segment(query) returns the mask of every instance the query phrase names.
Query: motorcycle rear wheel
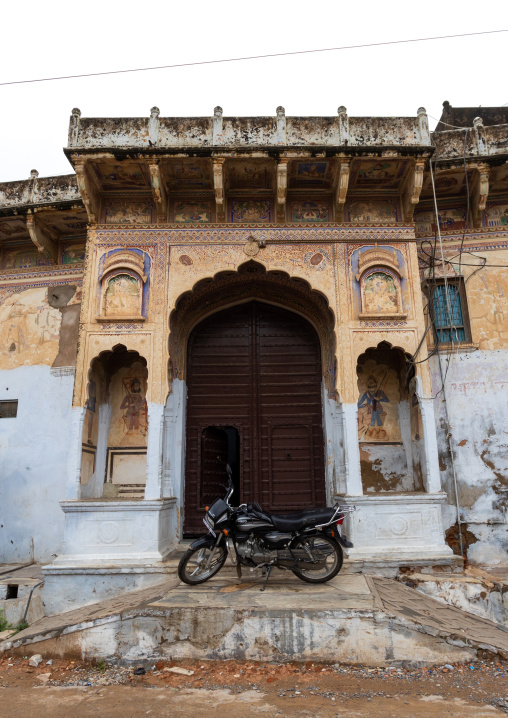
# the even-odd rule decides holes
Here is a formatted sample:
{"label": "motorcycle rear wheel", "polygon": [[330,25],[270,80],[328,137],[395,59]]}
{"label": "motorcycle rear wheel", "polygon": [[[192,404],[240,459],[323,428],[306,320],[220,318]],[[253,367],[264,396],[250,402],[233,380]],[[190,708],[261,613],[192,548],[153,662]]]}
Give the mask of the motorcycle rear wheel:
{"label": "motorcycle rear wheel", "polygon": [[295,542],[291,547],[293,549],[303,549],[309,552],[314,559],[324,559],[324,564],[323,568],[314,570],[306,569],[291,569],[297,577],[306,582],[315,584],[327,582],[336,576],[342,567],[343,561],[343,553],[340,545],[323,534],[306,537],[302,537]]}
{"label": "motorcycle rear wheel", "polygon": [[[208,580],[220,571],[226,560],[227,556],[227,552],[225,546],[207,546],[194,549],[189,549],[180,560],[178,568],[178,575],[181,581],[190,585],[196,585],[204,582]],[[207,568],[207,563],[211,557],[210,563]]]}

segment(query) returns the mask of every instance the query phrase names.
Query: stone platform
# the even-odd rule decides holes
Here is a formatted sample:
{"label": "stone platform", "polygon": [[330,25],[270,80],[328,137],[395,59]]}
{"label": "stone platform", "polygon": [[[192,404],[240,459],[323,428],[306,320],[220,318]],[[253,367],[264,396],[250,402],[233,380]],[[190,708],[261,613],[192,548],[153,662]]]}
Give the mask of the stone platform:
{"label": "stone platform", "polygon": [[508,656],[508,631],[494,623],[443,604],[389,578],[355,574],[341,574],[327,584],[310,586],[288,573],[278,571],[273,574],[265,591],[261,593],[262,579],[258,576],[246,576],[240,583],[235,576],[223,574],[198,587],[183,585],[174,575],[159,584],[69,612],[42,619],[0,646],[0,650],[26,655],[39,652],[46,656],[61,656],[132,663],[162,659],[197,658],[201,659],[312,660],[371,665],[431,665],[437,663],[474,660],[482,649]]}

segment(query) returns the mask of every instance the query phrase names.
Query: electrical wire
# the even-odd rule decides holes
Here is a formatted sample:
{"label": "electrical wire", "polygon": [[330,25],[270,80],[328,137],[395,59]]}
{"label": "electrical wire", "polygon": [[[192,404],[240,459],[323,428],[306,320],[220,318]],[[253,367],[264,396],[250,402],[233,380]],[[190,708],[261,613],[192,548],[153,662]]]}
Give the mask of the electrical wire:
{"label": "electrical wire", "polygon": [[384,46],[419,42],[437,40],[450,39],[508,32],[508,29],[495,30],[439,36],[361,44],[357,45],[276,53],[214,60],[188,62],[169,65],[90,73],[24,80],[1,82],[0,86],[81,78],[108,75],[159,70],[166,69],[224,63],[280,57],[345,50]]}

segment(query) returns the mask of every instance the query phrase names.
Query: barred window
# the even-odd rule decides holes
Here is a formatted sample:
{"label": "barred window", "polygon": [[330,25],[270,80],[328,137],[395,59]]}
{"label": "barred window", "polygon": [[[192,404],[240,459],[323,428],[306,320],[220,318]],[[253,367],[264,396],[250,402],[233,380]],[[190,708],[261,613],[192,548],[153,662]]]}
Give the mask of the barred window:
{"label": "barred window", "polygon": [[432,289],[432,304],[435,330],[437,341],[445,343],[457,343],[469,341],[470,334],[467,319],[467,309],[463,282],[459,280],[449,280],[445,283],[441,282]]}

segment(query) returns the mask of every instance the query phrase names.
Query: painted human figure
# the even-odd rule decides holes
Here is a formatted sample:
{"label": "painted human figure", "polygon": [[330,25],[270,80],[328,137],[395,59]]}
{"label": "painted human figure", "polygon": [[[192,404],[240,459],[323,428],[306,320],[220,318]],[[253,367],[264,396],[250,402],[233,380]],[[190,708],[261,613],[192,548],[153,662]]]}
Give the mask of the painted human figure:
{"label": "painted human figure", "polygon": [[133,432],[143,431],[144,427],[140,425],[140,417],[146,410],[146,402],[141,393],[141,384],[138,378],[133,378],[128,387],[128,391],[120,406],[120,410],[124,410],[123,418],[128,432]]}
{"label": "painted human figure", "polygon": [[93,424],[95,416],[96,408],[96,383],[92,378],[89,387],[89,395],[85,405],[88,412],[87,417],[88,420],[87,425],[88,429],[87,434],[88,434],[87,439],[90,444],[92,443]]}
{"label": "painted human figure", "polygon": [[358,403],[358,409],[366,409],[368,414],[370,414],[370,426],[366,433],[366,436],[372,436],[376,438],[383,438],[386,433],[384,430],[375,429],[370,427],[383,427],[383,415],[387,415],[383,411],[382,403],[389,403],[390,400],[381,388],[373,375],[370,375],[367,381],[367,390],[361,397]]}

